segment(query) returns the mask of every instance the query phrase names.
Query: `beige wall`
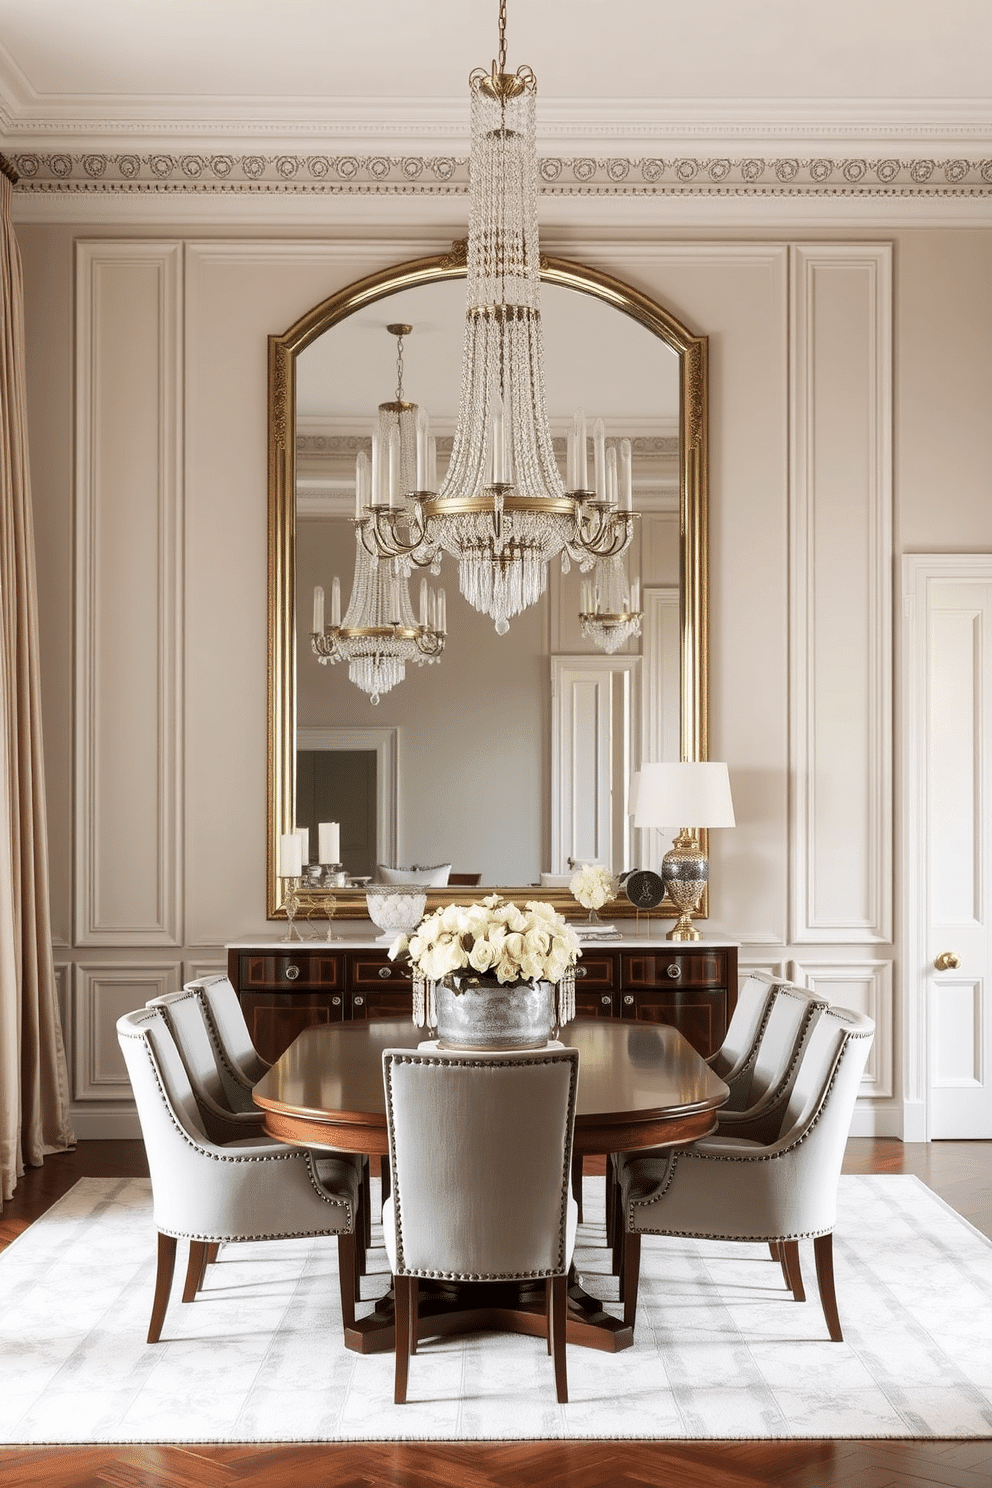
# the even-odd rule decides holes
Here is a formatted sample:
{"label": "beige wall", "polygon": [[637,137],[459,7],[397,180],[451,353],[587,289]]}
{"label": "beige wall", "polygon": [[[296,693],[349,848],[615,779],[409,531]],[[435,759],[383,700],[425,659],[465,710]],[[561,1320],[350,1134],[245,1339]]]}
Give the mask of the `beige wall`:
{"label": "beige wall", "polygon": [[[77,1131],[126,1130],[127,1088],[113,1061],[113,1016],[197,971],[222,964],[224,941],[274,930],[264,919],[266,530],[265,340],[339,285],[429,247],[423,240],[352,243],[292,239],[117,238],[60,225],[21,224],[29,339],[30,419],[41,603],[54,921],[58,961],[67,963]],[[898,966],[892,979],[892,549],[991,548],[992,232],[928,229],[829,241],[568,242],[570,256],[605,267],[654,295],[711,342],[711,756],[730,760],[739,828],[713,836],[712,930],[740,940],[742,964],[779,968],[871,1010],[880,1021],[863,1129],[898,1132]],[[445,852],[439,837],[408,848],[428,861]],[[471,838],[456,845],[461,865],[473,868]],[[74,302],[74,239],[94,239],[80,254]]]}

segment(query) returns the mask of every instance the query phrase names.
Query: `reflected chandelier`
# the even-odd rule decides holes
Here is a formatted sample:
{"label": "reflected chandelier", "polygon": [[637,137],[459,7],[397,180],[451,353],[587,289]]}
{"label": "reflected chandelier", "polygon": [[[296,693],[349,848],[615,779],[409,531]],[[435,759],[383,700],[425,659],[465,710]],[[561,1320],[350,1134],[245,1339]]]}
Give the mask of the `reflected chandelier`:
{"label": "reflected chandelier", "polygon": [[444,649],[446,632],[445,591],[430,591],[426,579],[420,580],[419,619],[414,613],[408,585],[408,566],[403,559],[381,558],[369,552],[362,540],[362,512],[384,503],[395,507],[399,491],[415,472],[418,408],[403,398],[403,338],[413,327],[397,323],[386,327],[397,339],[397,387],[395,399],[379,405],[377,425],[373,432],[371,464],[364,449],[356,459],[356,546],[353,585],[347,610],[342,621],[340,580],[334,576],[331,594],[331,623],[324,626],[324,588],[315,586],[311,646],[322,665],[348,662],[349,679],[378,704],[380,696],[405,680],[406,664],[436,663]]}
{"label": "reflected chandelier", "polygon": [[[457,560],[461,592],[469,603],[495,620],[497,633],[506,633],[510,618],[539,600],[546,589],[548,561],[559,555],[565,572],[573,558],[586,571],[597,559],[618,556],[630,545],[633,528],[633,512],[610,497],[605,480],[588,489],[585,417],[578,413],[569,443],[568,490],[553,453],[544,388],[537,209],[536,80],[529,66],[506,72],[506,7],[501,0],[499,15],[499,58],[488,73],[478,68],[470,75],[471,103],[470,204],[467,260],[467,291],[461,398],[450,463],[439,490],[425,489],[421,461],[416,491],[405,489],[402,507],[370,506],[362,513],[358,534],[368,553],[438,570],[443,552]],[[594,438],[599,468],[602,435]]]}

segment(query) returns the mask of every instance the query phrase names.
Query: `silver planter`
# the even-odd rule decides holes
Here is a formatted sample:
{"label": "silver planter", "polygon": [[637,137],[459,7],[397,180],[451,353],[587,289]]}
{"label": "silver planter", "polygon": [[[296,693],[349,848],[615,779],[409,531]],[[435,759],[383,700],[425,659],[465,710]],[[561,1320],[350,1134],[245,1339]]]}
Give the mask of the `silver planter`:
{"label": "silver planter", "polygon": [[437,1032],[440,1045],[453,1049],[516,1049],[541,1047],[557,1034],[555,1022],[555,986],[547,981],[500,984],[496,979],[450,977],[440,982],[436,989]]}

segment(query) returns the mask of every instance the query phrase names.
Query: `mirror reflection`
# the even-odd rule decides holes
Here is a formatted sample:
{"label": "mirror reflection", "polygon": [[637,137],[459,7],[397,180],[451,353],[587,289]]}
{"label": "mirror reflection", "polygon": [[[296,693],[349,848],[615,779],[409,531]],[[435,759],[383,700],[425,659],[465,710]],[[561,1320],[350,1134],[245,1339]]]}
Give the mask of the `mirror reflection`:
{"label": "mirror reflection", "polygon": [[[579,632],[582,577],[576,565],[564,576],[552,562],[547,594],[511,622],[508,634],[497,635],[492,620],[476,612],[458,593],[456,570],[447,559],[431,586],[444,585],[448,626],[443,656],[433,665],[407,666],[405,679],[375,704],[349,680],[347,663],[322,667],[310,646],[314,586],[330,595],[333,576],[339,578],[346,608],[355,565],[354,525],[356,454],[370,449],[377,404],[396,396],[396,342],[386,325],[406,322],[412,328],[402,341],[403,396],[428,410],[442,480],[450,451],[459,396],[464,287],[460,280],[420,286],[354,313],[316,339],[297,359],[296,602],[297,728],[353,727],[372,722],[397,728],[400,747],[396,847],[403,866],[451,864],[454,873],[478,875],[484,885],[538,883],[541,872],[567,872],[566,858],[599,847],[590,854],[607,860],[615,849],[630,851],[625,822],[614,823],[608,855],[594,838],[596,823],[579,824],[587,839],[557,845],[568,850],[556,857],[552,847],[552,655],[603,657],[600,650]],[[548,284],[541,293],[545,329],[545,379],[555,449],[565,473],[565,444],[576,407],[604,420],[608,445],[631,441],[636,536],[624,563],[645,589],[677,587],[679,461],[678,462],[679,358],[661,339],[590,295]],[[374,871],[366,810],[359,810],[354,757],[327,760],[326,779],[339,777],[320,808],[342,822],[342,861],[351,874]],[[638,686],[629,686],[625,716],[614,721],[626,740],[617,743],[617,790],[633,747],[639,744]],[[310,826],[299,772],[297,825]],[[640,641],[628,640],[617,656],[639,656]],[[416,609],[420,574],[415,570],[411,591]],[[306,761],[307,779],[313,779],[311,751]]]}
{"label": "mirror reflection", "polygon": [[[428,410],[441,481],[450,453],[461,375],[465,280],[447,257],[404,265],[339,292],[270,342],[270,636],[272,719],[269,819],[269,914],[281,913],[276,851],[280,833],[305,825],[315,845],[319,821],[341,822],[341,862],[356,880],[386,865],[426,868],[451,865],[451,883],[490,885],[520,893],[542,883],[543,897],[573,905],[566,888],[570,859],[605,862],[615,870],[658,863],[666,843],[639,843],[628,812],[629,777],[642,759],[705,757],[705,339],[694,337],[661,307],[605,275],[551,258],[542,264],[546,394],[556,457],[565,476],[568,434],[578,407],[591,424],[602,417],[608,445],[630,440],[635,536],[624,562],[628,578],[639,580],[643,629],[610,654],[581,631],[580,608],[588,605],[589,575],[551,563],[543,600],[514,617],[505,636],[459,595],[457,569],[449,558],[428,582],[445,590],[447,631],[444,653],[435,665],[407,666],[403,682],[383,692],[377,705],[348,678],[348,664],[321,665],[312,648],[315,585],[324,589],[328,620],[333,577],[338,576],[345,609],[354,577],[356,456],[369,449],[379,404],[396,396],[396,341],[385,327],[403,322],[403,396]],[[414,570],[410,593],[417,610],[421,572]],[[365,903],[356,884],[355,913]]]}

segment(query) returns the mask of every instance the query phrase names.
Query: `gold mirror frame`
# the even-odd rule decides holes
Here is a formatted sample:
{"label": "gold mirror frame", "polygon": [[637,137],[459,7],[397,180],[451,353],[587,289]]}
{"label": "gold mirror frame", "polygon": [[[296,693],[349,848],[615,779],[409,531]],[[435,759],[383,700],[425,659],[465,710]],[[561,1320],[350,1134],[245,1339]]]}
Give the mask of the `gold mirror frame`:
{"label": "gold mirror frame", "polygon": [[[268,709],[267,918],[285,919],[277,871],[279,835],[293,829],[295,816],[296,697],[295,581],[296,451],[295,358],[328,329],[358,309],[396,292],[445,279],[466,277],[465,244],[455,244],[451,252],[398,264],[344,287],[307,312],[282,335],[269,337],[268,530]],[[682,760],[694,761],[708,758],[708,565],[707,542],[708,488],[708,339],[691,333],[666,309],[641,292],[603,272],[563,259],[541,256],[541,280],[595,296],[657,334],[680,358],[680,735]],[[538,889],[532,886],[496,886],[508,898],[540,898],[572,916],[583,913],[567,889]],[[340,918],[367,918],[364,890],[333,890]],[[428,909],[447,902],[472,903],[479,890],[445,888],[429,894]],[[318,915],[326,892],[301,889],[299,917]],[[610,905],[610,917],[634,917],[635,909],[621,899]],[[666,901],[654,914],[670,916],[675,912]],[[705,896],[699,917],[709,914]]]}

